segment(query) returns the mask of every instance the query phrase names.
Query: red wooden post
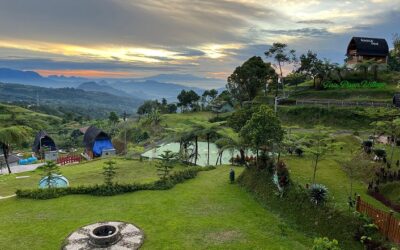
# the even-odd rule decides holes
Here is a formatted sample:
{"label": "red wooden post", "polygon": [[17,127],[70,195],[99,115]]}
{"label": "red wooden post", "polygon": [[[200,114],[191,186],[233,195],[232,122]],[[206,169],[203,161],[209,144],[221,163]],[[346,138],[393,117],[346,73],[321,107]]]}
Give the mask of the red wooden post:
{"label": "red wooden post", "polygon": [[391,209],[387,217],[385,228],[385,235],[388,240],[389,238],[389,232],[393,217],[393,213],[394,213]]}
{"label": "red wooden post", "polygon": [[357,195],[356,202],[356,211],[358,211],[359,213],[360,207],[361,198],[360,195]]}

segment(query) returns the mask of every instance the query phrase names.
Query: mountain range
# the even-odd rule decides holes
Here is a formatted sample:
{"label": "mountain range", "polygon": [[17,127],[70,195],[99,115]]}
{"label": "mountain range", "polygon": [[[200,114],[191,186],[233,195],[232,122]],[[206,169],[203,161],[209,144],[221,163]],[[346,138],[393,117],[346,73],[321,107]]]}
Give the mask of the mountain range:
{"label": "mountain range", "polygon": [[[201,95],[205,89],[200,87],[192,87],[195,86],[207,86],[213,83],[222,85],[222,81],[218,79],[198,77],[188,74],[162,74],[141,78],[130,78],[118,79],[112,78],[96,79],[92,79],[81,77],[70,77],[53,75],[45,77],[34,71],[26,71],[4,68],[0,68],[0,82],[9,83],[15,83],[50,88],[63,88],[67,87],[80,89],[91,92],[99,92],[111,94],[116,96],[129,97],[140,99],[158,99],[165,98],[170,102],[176,101],[176,96],[183,90],[192,90]],[[219,91],[223,91],[222,87]]]}
{"label": "mountain range", "polygon": [[60,115],[71,113],[82,116],[95,118],[102,117],[107,117],[110,112],[113,111],[121,114],[122,112],[135,113],[137,108],[142,104],[144,100],[127,96],[126,97],[113,95],[109,93],[104,93],[99,91],[93,92],[75,88],[48,88],[36,86],[19,84],[0,83],[0,101],[4,103],[17,104],[26,107],[34,106],[35,109],[49,114]]}

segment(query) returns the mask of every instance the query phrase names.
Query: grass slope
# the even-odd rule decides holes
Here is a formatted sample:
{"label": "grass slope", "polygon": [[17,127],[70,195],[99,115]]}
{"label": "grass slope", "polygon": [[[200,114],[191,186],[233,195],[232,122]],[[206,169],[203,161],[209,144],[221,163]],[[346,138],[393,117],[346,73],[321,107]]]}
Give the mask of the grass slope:
{"label": "grass slope", "polygon": [[[0,227],[8,230],[0,230],[0,249],[57,249],[67,235],[82,226],[99,221],[116,220],[131,222],[143,229],[146,237],[145,242],[142,249],[268,249],[272,250],[285,249],[309,249],[312,239],[297,231],[288,228],[288,236],[281,236],[280,226],[283,222],[278,216],[262,208],[249,194],[239,187],[228,183],[228,177],[229,167],[220,167],[215,170],[201,173],[194,179],[178,185],[171,190],[163,191],[143,191],[130,194],[109,197],[69,196],[51,200],[40,201],[36,200],[19,200],[15,198],[0,201],[1,210],[0,221]],[[237,168],[235,172],[240,173],[242,169]]]}
{"label": "grass slope", "polygon": [[55,125],[61,123],[61,119],[57,117],[39,113],[28,110],[17,106],[2,104],[0,104],[0,127],[6,127],[14,125],[24,125],[30,127],[34,130],[46,129],[50,127],[51,125]]}

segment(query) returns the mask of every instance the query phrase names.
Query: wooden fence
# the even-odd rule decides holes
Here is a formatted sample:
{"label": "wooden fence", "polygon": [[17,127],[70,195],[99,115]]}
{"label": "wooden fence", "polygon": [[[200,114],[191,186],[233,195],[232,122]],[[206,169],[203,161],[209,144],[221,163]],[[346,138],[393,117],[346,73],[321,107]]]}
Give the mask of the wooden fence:
{"label": "wooden fence", "polygon": [[62,156],[57,159],[57,164],[64,165],[72,163],[80,163],[82,159],[83,158],[79,155],[70,155],[66,156]]}
{"label": "wooden fence", "polygon": [[377,225],[380,232],[388,239],[393,242],[400,244],[400,221],[393,216],[393,212],[388,212],[382,211],[365,202],[365,201],[361,200],[360,196],[357,197],[356,210],[359,212],[368,215],[373,221],[373,223]]}
{"label": "wooden fence", "polygon": [[389,108],[394,106],[390,103],[384,102],[376,102],[370,101],[372,102],[360,101],[350,101],[330,100],[296,100],[294,105],[321,105],[331,107],[329,106],[358,107],[385,107]]}

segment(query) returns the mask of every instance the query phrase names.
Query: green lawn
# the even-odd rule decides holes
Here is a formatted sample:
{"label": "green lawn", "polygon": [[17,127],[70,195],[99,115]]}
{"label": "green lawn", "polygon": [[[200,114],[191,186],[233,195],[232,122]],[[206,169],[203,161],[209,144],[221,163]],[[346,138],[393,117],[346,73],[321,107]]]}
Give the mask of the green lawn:
{"label": "green lawn", "polygon": [[175,128],[179,127],[180,124],[187,125],[194,121],[206,121],[215,115],[210,112],[190,112],[186,113],[168,114],[163,115],[162,117],[161,124],[164,126]]}
{"label": "green lawn", "polygon": [[[229,167],[225,166],[212,171],[202,172],[195,178],[166,191],[143,191],[110,197],[98,197],[73,195],[50,200],[30,200],[13,198],[0,201],[1,212],[0,219],[0,227],[7,230],[0,230],[0,249],[58,249],[66,236],[73,231],[84,225],[107,220],[118,220],[133,223],[143,229],[146,237],[144,242],[143,249],[289,249],[310,249],[312,239],[288,226],[287,236],[283,236],[280,229],[284,222],[276,215],[266,210],[256,202],[252,196],[237,185],[228,184],[228,177]],[[241,172],[242,168],[236,168],[237,175]]]}
{"label": "green lawn", "polygon": [[[336,153],[327,155],[323,160],[318,163],[316,178],[316,182],[327,186],[330,193],[330,197],[335,204],[339,209],[346,210],[348,209],[348,196],[350,189],[350,179],[341,167],[340,162],[347,159],[350,159],[350,154],[351,150],[359,149],[361,143],[353,136],[349,135],[335,137],[339,141],[345,143],[342,150],[338,150]],[[313,158],[307,155],[303,157],[291,156],[285,156],[283,157],[289,167],[291,176],[292,179],[304,185],[307,183],[311,183],[313,172]],[[363,199],[373,205],[387,211],[391,209],[387,207],[367,194],[367,184],[357,180],[353,181],[353,192],[360,194]],[[394,162],[399,158],[400,150],[396,149],[394,158]]]}
{"label": "green lawn", "polygon": [[[129,183],[136,182],[145,183],[152,182],[158,179],[155,166],[155,162],[131,160],[118,159],[116,160],[118,170],[114,181],[121,183]],[[92,184],[101,184],[103,181],[103,177],[102,173],[105,160],[98,160],[80,164],[64,166],[60,168],[61,172],[69,181],[71,186],[87,185]],[[0,175],[0,196],[6,196],[14,194],[17,188],[18,189],[36,188],[43,173],[40,169],[35,171],[8,175]],[[29,178],[16,179],[17,176],[29,176]],[[182,166],[178,166],[173,170],[179,170],[183,168]]]}

